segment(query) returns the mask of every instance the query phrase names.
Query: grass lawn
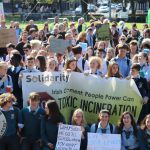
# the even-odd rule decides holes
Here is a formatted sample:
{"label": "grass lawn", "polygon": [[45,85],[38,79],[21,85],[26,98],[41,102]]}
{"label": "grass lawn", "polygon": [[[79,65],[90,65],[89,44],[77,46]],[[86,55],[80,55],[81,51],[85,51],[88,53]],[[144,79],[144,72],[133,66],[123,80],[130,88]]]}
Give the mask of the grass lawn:
{"label": "grass lawn", "polygon": [[[43,27],[44,22],[35,22],[35,24],[37,24],[39,29],[42,29]],[[143,23],[137,23],[137,25],[138,29],[142,30],[143,26]],[[25,29],[25,27],[27,24],[28,23],[24,23],[20,22],[20,27],[23,29]],[[126,23],[126,25],[130,30],[131,28],[132,23]],[[89,22],[86,22],[87,26],[89,26]],[[9,22],[7,22],[7,26],[9,27]],[[77,27],[77,23],[76,21],[76,25]],[[51,26],[51,24],[48,25]]]}

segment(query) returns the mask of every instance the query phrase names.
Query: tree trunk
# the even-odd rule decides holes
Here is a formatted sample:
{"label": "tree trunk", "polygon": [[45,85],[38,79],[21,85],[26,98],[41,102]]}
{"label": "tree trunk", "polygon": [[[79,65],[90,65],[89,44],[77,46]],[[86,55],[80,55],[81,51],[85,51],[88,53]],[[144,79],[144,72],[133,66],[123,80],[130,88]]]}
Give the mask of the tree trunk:
{"label": "tree trunk", "polygon": [[132,0],[130,1],[131,3],[132,17],[133,21],[135,20],[135,11],[136,13],[135,6],[135,1]]}
{"label": "tree trunk", "polygon": [[59,6],[61,15],[63,11],[62,8],[62,0],[59,0]]}
{"label": "tree trunk", "polygon": [[87,12],[87,4],[85,3],[88,3],[88,0],[81,0],[82,13],[83,14]]}

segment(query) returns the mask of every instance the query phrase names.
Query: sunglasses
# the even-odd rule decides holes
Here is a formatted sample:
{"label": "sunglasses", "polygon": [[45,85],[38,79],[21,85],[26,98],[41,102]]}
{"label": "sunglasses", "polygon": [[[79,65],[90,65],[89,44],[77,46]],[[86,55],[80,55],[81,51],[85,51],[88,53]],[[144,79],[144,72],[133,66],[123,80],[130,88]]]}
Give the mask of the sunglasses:
{"label": "sunglasses", "polygon": [[125,41],[125,39],[121,39],[119,40]]}

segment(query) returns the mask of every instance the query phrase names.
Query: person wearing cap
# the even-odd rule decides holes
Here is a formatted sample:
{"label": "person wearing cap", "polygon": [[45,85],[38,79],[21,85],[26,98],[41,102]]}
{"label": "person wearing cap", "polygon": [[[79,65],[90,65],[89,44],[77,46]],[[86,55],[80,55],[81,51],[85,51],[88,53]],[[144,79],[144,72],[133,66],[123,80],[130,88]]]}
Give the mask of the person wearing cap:
{"label": "person wearing cap", "polygon": [[5,93],[0,95],[0,110],[4,115],[6,119],[7,124],[6,127],[6,131],[3,137],[0,138],[0,150],[20,150],[19,147],[19,140],[17,135],[18,127],[19,110],[19,109],[13,106],[13,102],[17,101],[16,100],[15,96],[13,94],[9,93]]}
{"label": "person wearing cap", "polygon": [[111,124],[109,120],[110,120],[110,112],[108,110],[104,109],[102,109],[99,114],[98,118],[98,122],[93,124],[92,125],[90,131],[90,132],[95,133],[110,134],[114,134],[115,132],[115,126],[112,124]]}
{"label": "person wearing cap", "polygon": [[7,90],[7,86],[11,87],[10,88],[10,92],[14,91],[13,90],[13,85],[11,76],[10,76],[7,74],[8,66],[6,62],[2,62],[1,60],[0,65],[0,94],[2,94],[8,92]]}
{"label": "person wearing cap", "polygon": [[117,56],[110,61],[114,61],[118,63],[120,69],[120,73],[123,77],[124,78],[125,78],[129,75],[130,71],[131,64],[131,60],[126,57],[127,50],[129,49],[128,45],[124,44],[118,44],[118,50],[119,52]]}
{"label": "person wearing cap", "polygon": [[40,126],[41,122],[41,117],[45,115],[45,113],[44,109],[39,106],[40,101],[40,97],[38,93],[34,92],[31,92],[29,95],[29,101],[28,99],[29,106],[28,106],[24,108],[20,111],[18,124],[19,128],[19,130],[21,137],[21,150],[30,150],[31,146],[32,148],[32,150],[41,150],[41,135],[40,137],[41,130]]}
{"label": "person wearing cap", "polygon": [[138,121],[138,123],[140,123],[148,113],[149,112],[150,100],[150,92],[149,92],[150,90],[148,86],[147,80],[145,78],[141,77],[139,73],[140,73],[141,66],[138,64],[136,63],[132,65],[131,68],[131,78],[135,81],[135,85],[136,84],[139,91],[143,99],[143,105]]}
{"label": "person wearing cap", "polygon": [[138,53],[138,42],[136,40],[132,40],[129,44],[129,49],[130,47],[129,53],[128,51],[127,56],[130,60],[131,59]]}
{"label": "person wearing cap", "polygon": [[91,27],[90,26],[87,30],[86,38],[88,43],[88,46],[91,46],[93,49],[94,45],[93,36],[93,31]]}
{"label": "person wearing cap", "polygon": [[36,36],[36,32],[37,32],[35,28],[30,28],[29,33],[30,35],[28,37],[28,41],[34,40]]}
{"label": "person wearing cap", "polygon": [[73,46],[72,51],[73,52],[75,59],[76,57],[77,62],[77,66],[81,72],[85,72],[83,71],[88,70],[89,67],[88,62],[88,61],[83,58],[82,55],[82,47],[81,47],[78,45],[74,47]]}
{"label": "person wearing cap", "polygon": [[81,72],[81,71],[77,66],[77,61],[75,57],[69,57],[66,61],[65,65],[64,66],[64,71],[71,72],[69,71],[77,72]]}

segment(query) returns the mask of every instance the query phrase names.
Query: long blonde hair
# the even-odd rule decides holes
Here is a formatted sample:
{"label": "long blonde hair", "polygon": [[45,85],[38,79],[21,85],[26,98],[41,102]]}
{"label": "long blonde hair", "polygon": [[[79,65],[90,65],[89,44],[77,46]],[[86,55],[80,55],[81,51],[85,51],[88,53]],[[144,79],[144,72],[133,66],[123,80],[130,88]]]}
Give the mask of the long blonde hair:
{"label": "long blonde hair", "polygon": [[72,119],[72,125],[76,125],[76,120],[75,119],[77,114],[80,113],[82,114],[82,119],[81,126],[85,126],[87,124],[85,119],[84,112],[83,113],[82,109],[78,108],[80,109],[76,109],[73,114]]}

